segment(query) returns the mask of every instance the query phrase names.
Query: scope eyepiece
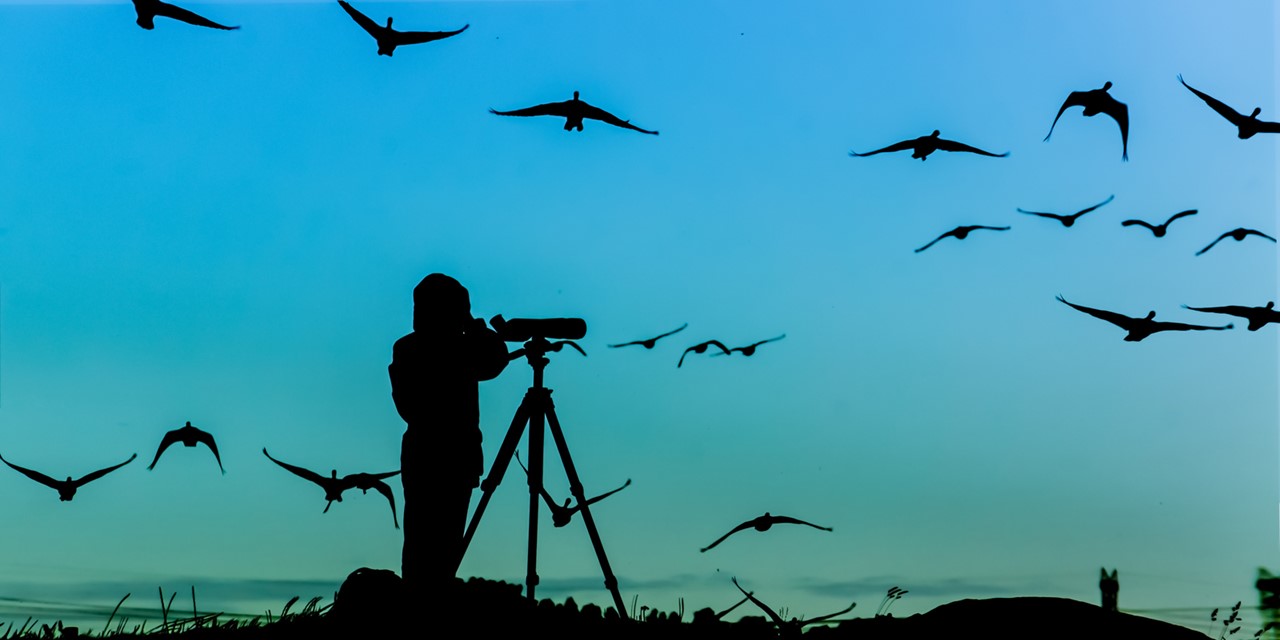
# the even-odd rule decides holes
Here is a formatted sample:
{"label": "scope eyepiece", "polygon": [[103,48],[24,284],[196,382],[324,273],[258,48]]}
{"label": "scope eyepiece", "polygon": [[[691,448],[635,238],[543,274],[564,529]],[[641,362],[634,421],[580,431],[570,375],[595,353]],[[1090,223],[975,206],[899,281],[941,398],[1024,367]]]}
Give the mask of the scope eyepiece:
{"label": "scope eyepiece", "polygon": [[548,318],[536,319],[520,318],[504,319],[500,314],[490,319],[490,324],[505,342],[526,342],[535,338],[562,340],[574,340],[584,338],[587,328],[585,320],[578,318]]}

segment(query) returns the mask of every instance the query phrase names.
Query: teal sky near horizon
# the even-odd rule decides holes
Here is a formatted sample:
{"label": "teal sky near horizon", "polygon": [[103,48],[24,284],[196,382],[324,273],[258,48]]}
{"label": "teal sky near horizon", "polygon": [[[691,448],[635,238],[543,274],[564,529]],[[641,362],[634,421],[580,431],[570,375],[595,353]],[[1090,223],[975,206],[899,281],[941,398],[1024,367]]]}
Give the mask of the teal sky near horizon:
{"label": "teal sky near horizon", "polygon": [[[1249,333],[1242,320],[1184,310],[1180,306],[1263,305],[1277,297],[1277,245],[1255,238],[1194,253],[1237,226],[1276,235],[1276,137],[1244,139],[1176,79],[1265,120],[1278,120],[1274,5],[1241,1],[1228,12],[1193,3],[839,2],[353,2],[375,20],[414,30],[470,29],[453,39],[399,48],[391,59],[333,2],[185,2],[181,5],[242,30],[224,33],[159,19],[153,32],[137,28],[130,3],[0,3],[0,213],[0,454],[58,478],[140,458],[60,504],[55,493],[1,467],[0,616],[24,618],[31,602],[149,604],[158,585],[183,597],[194,583],[203,609],[258,613],[295,595],[327,597],[355,567],[399,568],[401,538],[381,496],[352,493],[324,515],[322,493],[261,456],[338,474],[396,470],[403,427],[389,396],[391,343],[410,330],[412,288],[426,273],[447,272],[469,288],[476,317],[584,317],[587,355],[553,354],[546,380],[588,494],[634,484],[592,508],[625,600],[666,609],[726,608],[739,598],[732,575],[771,605],[813,618],[856,602],[867,617],[891,585],[911,590],[892,610],[902,616],[965,597],[1048,594],[1096,602],[1098,567],[1119,568],[1122,607],[1201,627],[1213,607],[1256,604],[1256,567],[1280,568],[1280,410],[1276,326]],[[514,465],[488,509],[460,573],[524,583],[528,494]],[[542,516],[539,596],[609,603],[582,524],[556,529]],[[518,360],[479,390],[487,466],[532,376]],[[661,135],[647,136],[593,121],[570,133],[557,118],[502,118],[487,112],[569,99],[576,89],[585,100]],[[1120,329],[1057,303],[1056,294],[1074,303],[1171,321],[1237,325],[1227,332],[1163,333],[1129,344]],[[1066,95],[1110,83],[1132,118],[1126,164],[1115,122],[1070,108],[1042,141]],[[921,162],[901,153],[848,157],[933,131],[1009,158],[938,152]],[[188,420],[218,437],[225,477],[206,451],[175,447],[146,472],[161,436]],[[742,532],[704,555],[698,549],[766,510],[835,528],[831,534],[798,527]],[[683,348],[714,337],[733,347],[786,333],[750,358],[691,356],[676,369]],[[960,224],[1010,225],[1009,229],[913,250]],[[1116,196],[1069,228],[1015,210],[1073,212]],[[1120,220],[1160,221],[1193,207],[1161,240]],[[690,324],[651,351],[605,347]],[[563,500],[568,488],[549,449],[548,491]]]}

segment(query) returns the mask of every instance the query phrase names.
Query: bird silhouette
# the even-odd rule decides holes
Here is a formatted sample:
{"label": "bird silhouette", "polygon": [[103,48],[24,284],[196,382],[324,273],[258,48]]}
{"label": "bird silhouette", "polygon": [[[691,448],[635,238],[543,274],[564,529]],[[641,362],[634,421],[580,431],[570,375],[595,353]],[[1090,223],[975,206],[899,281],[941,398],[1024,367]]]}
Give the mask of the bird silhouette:
{"label": "bird silhouette", "polygon": [[595,119],[619,127],[634,130],[645,134],[658,135],[659,132],[643,129],[631,124],[629,120],[623,120],[606,111],[580,100],[578,91],[574,91],[572,100],[538,105],[522,109],[507,111],[500,111],[490,108],[489,113],[506,116],[553,116],[566,118],[564,130],[569,131],[575,129],[582,132],[584,119]]}
{"label": "bird silhouette", "polygon": [[1208,313],[1214,313],[1231,315],[1249,320],[1248,331],[1256,331],[1269,323],[1280,323],[1280,312],[1274,311],[1275,301],[1270,301],[1263,307],[1250,307],[1233,305],[1212,307],[1192,307],[1184,304],[1183,307],[1192,310]]}
{"label": "bird silhouette", "polygon": [[1237,241],[1243,241],[1247,236],[1254,235],[1264,238],[1276,243],[1276,239],[1264,233],[1252,229],[1240,228],[1231,231],[1225,232],[1207,246],[1196,253],[1197,256],[1201,255],[1208,251],[1220,241],[1229,237]]}
{"label": "bird silhouette", "polygon": [[1110,202],[1114,199],[1114,194],[1102,202],[1069,215],[1041,212],[1030,211],[1018,208],[1017,212],[1058,220],[1065,227],[1072,227],[1078,218]]}
{"label": "bird silhouette", "polygon": [[[573,515],[580,511],[584,505],[580,504],[570,507],[571,498],[566,498],[563,505],[558,505],[544,487],[540,487],[540,494],[551,513],[553,525],[557,527],[564,527],[570,523]],[[631,485],[631,479],[627,479],[623,485],[615,489],[586,500],[585,506],[589,506],[622,490]],[[528,470],[521,460],[518,451],[516,457],[519,464],[528,477]]]}
{"label": "bird silhouette", "polygon": [[675,334],[687,328],[688,324],[686,323],[679,328],[648,339],[632,341],[623,343],[606,345],[611,348],[616,348],[635,345],[643,346],[646,349],[653,349],[659,339]]}
{"label": "bird silhouette", "polygon": [[77,489],[87,483],[100,478],[113,471],[131,462],[137,457],[135,452],[129,459],[119,464],[93,472],[74,480],[69,475],[65,481],[59,481],[43,474],[11,463],[0,456],[0,460],[10,467],[37,482],[52,488],[58,492],[61,501],[70,501],[76,493]]}
{"label": "bird silhouette", "polygon": [[853,610],[856,606],[856,601],[845,609],[829,614],[803,620],[795,618],[786,621],[775,611],[754,596],[754,592],[746,592],[734,577],[731,581],[744,595],[747,600],[749,600],[769,616],[777,628],[778,636],[785,639],[801,638],[803,627],[813,624],[821,623]]}
{"label": "bird silhouette", "polygon": [[939,236],[935,239],[927,244],[913,251],[917,253],[924,251],[939,241],[947,237],[954,237],[959,240],[963,240],[973,231],[981,229],[999,231],[1010,230],[1009,226],[1000,227],[981,225],[961,225]]}
{"label": "bird silhouette", "polygon": [[385,26],[381,26],[344,0],[337,1],[357,24],[374,37],[378,45],[378,55],[392,56],[396,47],[424,43],[446,38],[460,34],[468,28],[469,24],[457,30],[440,32],[420,31],[399,31],[392,28],[392,18],[388,17]]}
{"label": "bird silhouette", "polygon": [[1179,73],[1178,79],[1185,87],[1201,99],[1216,112],[1238,128],[1238,139],[1248,139],[1259,133],[1280,133],[1280,123],[1259,120],[1258,116],[1261,112],[1260,108],[1255,107],[1250,116],[1245,116],[1218,100],[1188,85]]}
{"label": "bird silhouette", "polygon": [[1169,224],[1180,218],[1195,215],[1199,212],[1196,208],[1189,210],[1185,210],[1175,214],[1163,223],[1158,225],[1153,225],[1145,221],[1134,219],[1122,221],[1121,225],[1126,227],[1136,225],[1146,227],[1153,233],[1156,238],[1164,237],[1167,232]]}
{"label": "bird silhouette", "polygon": [[715,547],[732,535],[740,531],[753,528],[758,531],[763,532],[768,530],[775,524],[793,524],[804,525],[826,531],[834,531],[829,527],[825,527],[787,516],[774,516],[767,512],[763,515],[740,524],[708,546],[700,550],[705,552]]}
{"label": "bird silhouette", "polygon": [[962,143],[940,138],[940,130],[934,130],[930,135],[895,143],[883,148],[871,152],[861,153],[850,151],[850,155],[856,157],[865,157],[881,153],[903,151],[909,149],[913,150],[911,158],[918,158],[923,161],[931,154],[936,151],[959,152],[966,152],[993,157],[1007,157],[1010,153],[995,154]]}
{"label": "bird silhouette", "polygon": [[1154,321],[1155,311],[1150,311],[1145,318],[1136,318],[1109,311],[1092,308],[1068,302],[1059,294],[1056,299],[1080,311],[1111,323],[1124,329],[1129,332],[1123,340],[1134,342],[1140,341],[1157,332],[1164,331],[1215,330],[1225,330],[1234,328],[1232,324],[1224,326],[1208,326],[1169,322]]}
{"label": "bird silhouette", "polygon": [[1102,88],[1088,91],[1072,91],[1063,103],[1052,124],[1049,132],[1043,140],[1048,141],[1058,120],[1066,109],[1073,106],[1083,106],[1083,115],[1089,117],[1103,113],[1113,118],[1118,124],[1122,137],[1122,159],[1127,162],[1127,138],[1129,126],[1128,110],[1126,105],[1114,99],[1108,92],[1112,84],[1109,80]]}
{"label": "bird silhouette", "polygon": [[212,451],[224,476],[225,470],[222,465],[216,443],[211,434],[193,426],[188,420],[184,426],[167,432],[161,442],[151,464],[146,468],[152,471],[161,456],[173,443],[180,442],[187,447],[194,447],[198,444],[203,443]]}
{"label": "bird silhouette", "polygon": [[697,344],[687,348],[682,355],[677,365],[678,368],[682,366],[684,358],[690,353],[700,354],[705,353],[710,346],[714,346],[720,349],[726,355],[730,354],[730,350],[717,340],[708,340],[708,341]]}
{"label": "bird silhouette", "polygon": [[159,17],[166,17],[193,25],[223,30],[238,30],[240,26],[230,26],[219,24],[183,8],[158,0],[132,0],[137,14],[137,24],[144,29],[150,30],[154,29],[154,18]]}
{"label": "bird silhouette", "polygon": [[780,340],[786,337],[786,333],[776,337],[760,341],[741,347],[730,348],[726,353],[720,354],[711,354],[714,356],[729,355],[734,352],[738,352],[745,356],[752,356],[758,347],[764,344]]}
{"label": "bird silhouette", "polygon": [[400,474],[399,470],[392,472],[373,474],[360,473],[347,475],[341,478],[337,478],[336,469],[331,471],[331,476],[327,478],[310,470],[283,462],[271,456],[264,446],[263,452],[270,460],[294,474],[318,485],[325,490],[326,506],[322,513],[327,513],[333,501],[342,502],[342,493],[349,489],[358,488],[365,492],[372,487],[388,498],[393,514],[393,521],[397,529],[399,528],[393,495],[387,485],[380,480]]}

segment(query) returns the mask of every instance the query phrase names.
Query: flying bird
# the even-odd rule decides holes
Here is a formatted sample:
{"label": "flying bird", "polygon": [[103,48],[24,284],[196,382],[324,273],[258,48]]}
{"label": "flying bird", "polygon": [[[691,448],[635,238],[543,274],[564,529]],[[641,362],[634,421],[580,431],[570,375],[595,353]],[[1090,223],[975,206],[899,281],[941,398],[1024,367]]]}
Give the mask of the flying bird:
{"label": "flying bird", "polygon": [[[556,503],[544,487],[540,488],[540,494],[551,513],[553,525],[557,527],[563,527],[569,524],[573,515],[580,511],[584,506],[588,506],[612,495],[631,485],[631,479],[627,479],[625,483],[620,487],[586,500],[585,505],[580,504],[570,507],[571,498],[566,498],[562,507]],[[518,463],[528,476],[528,472],[517,451],[516,455]]]}
{"label": "flying bird", "polygon": [[687,322],[679,328],[648,339],[632,341],[618,344],[612,344],[607,346],[611,348],[616,348],[634,345],[640,345],[647,349],[653,349],[659,339],[675,334],[687,328]]}
{"label": "flying bird", "polygon": [[548,103],[511,111],[500,111],[490,108],[489,113],[506,116],[553,116],[566,118],[564,130],[569,131],[575,129],[582,132],[584,119],[595,119],[619,127],[634,130],[645,134],[658,135],[659,132],[643,129],[631,124],[629,120],[623,120],[604,110],[589,104],[579,99],[579,91],[574,91],[573,100],[552,103]]}
{"label": "flying bird", "polygon": [[372,487],[387,497],[393,512],[393,521],[397,529],[399,528],[393,495],[387,485],[381,481],[386,478],[398,475],[400,471],[372,474],[360,473],[347,475],[341,478],[337,478],[336,469],[331,471],[331,476],[327,478],[307,469],[286,463],[272,457],[264,447],[263,452],[270,460],[294,474],[318,485],[325,490],[326,506],[322,513],[327,513],[333,501],[342,502],[342,493],[349,489],[358,488],[366,493]]}
{"label": "flying bird", "polygon": [[1078,218],[1108,203],[1114,199],[1114,194],[1102,202],[1069,215],[1065,215],[1052,213],[1030,211],[1018,208],[1017,212],[1058,220],[1065,227],[1072,227]]}
{"label": "flying bird", "polygon": [[714,356],[725,355],[729,355],[734,352],[740,352],[744,356],[749,356],[753,355],[758,347],[764,344],[780,340],[787,336],[783,333],[782,335],[772,338],[760,341],[741,347],[730,348],[725,354],[711,354]]}
{"label": "flying bird", "polygon": [[1059,294],[1056,299],[1080,311],[1116,325],[1128,331],[1124,340],[1134,342],[1140,341],[1154,333],[1162,331],[1215,330],[1225,330],[1234,328],[1232,324],[1224,326],[1207,326],[1168,322],[1154,321],[1155,311],[1150,311],[1145,318],[1128,317],[1118,313],[1088,307],[1068,302]]}
{"label": "flying bird", "polygon": [[1089,117],[1103,113],[1113,118],[1118,124],[1122,137],[1122,159],[1127,162],[1127,138],[1129,126],[1128,110],[1126,105],[1114,99],[1107,91],[1112,87],[1112,83],[1108,80],[1102,88],[1088,91],[1072,91],[1063,103],[1049,131],[1044,140],[1048,141],[1058,120],[1066,109],[1073,106],[1083,107],[1083,115]]}
{"label": "flying bird", "polygon": [[1201,312],[1225,314],[1247,319],[1249,323],[1247,329],[1251,331],[1256,331],[1269,323],[1280,323],[1280,312],[1274,311],[1275,301],[1270,301],[1263,307],[1248,307],[1235,305],[1211,307],[1193,307],[1183,304],[1184,308]]}
{"label": "flying bird", "polygon": [[15,465],[0,457],[0,461],[33,480],[54,489],[58,492],[61,501],[70,501],[76,493],[77,489],[87,483],[100,478],[113,471],[133,461],[136,457],[136,452],[127,460],[119,464],[96,471],[74,480],[69,475],[65,481],[59,481],[38,472]]}
{"label": "flying bird", "polygon": [[198,444],[204,443],[213,453],[221,471],[225,476],[225,470],[222,465],[217,447],[212,435],[191,425],[188,420],[184,426],[167,432],[161,442],[151,464],[146,469],[153,470],[160,457],[172,444],[180,442],[187,447],[194,447]]}
{"label": "flying bird", "polygon": [[710,346],[714,346],[721,350],[726,355],[730,354],[730,350],[717,340],[710,340],[695,345],[687,348],[682,355],[677,365],[678,368],[682,366],[684,358],[690,353],[700,354],[705,353]]}
{"label": "flying bird", "polygon": [[913,251],[917,253],[924,251],[939,241],[947,237],[954,237],[959,240],[964,240],[970,232],[981,229],[999,231],[1010,230],[1009,226],[1000,227],[980,225],[962,225],[941,235],[927,244]]}
{"label": "flying bird", "polygon": [[1224,233],[1204,248],[1196,253],[1197,256],[1201,255],[1209,250],[1220,241],[1229,237],[1237,241],[1243,241],[1247,236],[1256,235],[1276,243],[1276,239],[1266,234],[1255,230],[1243,228],[1238,228]]}
{"label": "flying bird", "polygon": [[228,26],[217,23],[183,8],[158,0],[132,0],[137,14],[137,24],[144,29],[150,30],[154,29],[154,18],[159,17],[166,17],[193,25],[224,30],[238,30],[240,26]]}
{"label": "flying bird", "polygon": [[793,524],[804,525],[826,531],[834,531],[829,527],[825,527],[787,516],[774,516],[767,512],[763,515],[740,524],[708,546],[700,550],[705,552],[715,547],[732,535],[740,531],[753,528],[758,531],[763,532],[768,530],[775,524]]}
{"label": "flying bird", "polygon": [[767,614],[776,626],[780,638],[800,638],[804,626],[821,623],[853,610],[856,606],[856,601],[847,608],[830,614],[802,620],[797,618],[785,620],[775,611],[754,596],[754,592],[746,592],[734,577],[731,582],[744,594],[746,599],[750,601]]}
{"label": "flying bird", "polygon": [[1169,224],[1180,218],[1195,215],[1199,212],[1195,209],[1185,210],[1175,214],[1162,224],[1154,225],[1144,221],[1135,219],[1125,220],[1121,224],[1126,227],[1136,225],[1146,227],[1153,233],[1156,238],[1164,237],[1167,232]]}
{"label": "flying bird", "polygon": [[446,38],[460,34],[468,28],[469,24],[457,30],[440,32],[422,31],[399,31],[392,28],[392,18],[388,17],[385,26],[379,25],[371,19],[344,0],[337,1],[357,24],[374,37],[378,45],[378,55],[392,56],[396,47],[429,42]]}
{"label": "flying bird", "polygon": [[865,153],[850,151],[850,155],[856,157],[865,157],[881,153],[903,151],[909,149],[913,150],[911,158],[918,158],[923,161],[931,154],[936,151],[959,152],[966,152],[993,157],[1006,157],[1010,153],[995,154],[962,143],[940,138],[940,130],[935,130],[929,135],[896,143],[877,150]]}
{"label": "flying bird", "polygon": [[1238,139],[1247,139],[1259,133],[1280,133],[1280,123],[1259,120],[1258,116],[1262,110],[1256,106],[1249,116],[1245,116],[1218,100],[1188,85],[1179,73],[1178,79],[1185,87],[1201,99],[1216,112],[1238,128]]}

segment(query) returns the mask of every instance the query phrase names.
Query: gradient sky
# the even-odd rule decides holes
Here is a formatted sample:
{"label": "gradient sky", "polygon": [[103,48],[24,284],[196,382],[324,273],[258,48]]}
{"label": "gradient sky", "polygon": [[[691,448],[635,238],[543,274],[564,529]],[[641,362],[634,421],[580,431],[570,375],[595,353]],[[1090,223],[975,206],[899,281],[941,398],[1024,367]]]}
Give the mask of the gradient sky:
{"label": "gradient sky", "polygon": [[[137,28],[130,3],[0,3],[0,452],[11,461],[61,478],[140,457],[62,504],[54,492],[0,467],[0,615],[25,619],[37,600],[54,616],[100,624],[119,598],[150,608],[158,586],[184,600],[194,584],[202,609],[260,613],[294,596],[327,598],[357,566],[399,568],[401,539],[380,496],[352,494],[324,515],[322,493],[260,455],[339,474],[397,469],[403,424],[392,405],[386,369],[394,341],[410,329],[412,287],[429,272],[447,272],[469,287],[475,316],[586,318],[586,357],[556,353],[546,377],[587,493],[634,485],[592,509],[626,601],[668,609],[725,608],[738,599],[732,575],[771,605],[813,618],[855,602],[867,617],[891,585],[911,590],[892,610],[902,616],[962,598],[1048,594],[1096,602],[1099,567],[1119,568],[1121,608],[1205,628],[1210,608],[1256,603],[1255,568],[1279,568],[1277,330],[1158,334],[1141,342],[1054,299],[1173,321],[1220,324],[1230,320],[1179,306],[1262,305],[1277,297],[1277,245],[1254,238],[1193,255],[1221,233],[1242,226],[1276,234],[1276,136],[1237,140],[1234,128],[1178,83],[1177,76],[1239,110],[1279,120],[1273,3],[1111,2],[600,2],[355,2],[374,19],[421,31],[471,28],[457,37],[377,56],[375,43],[333,1],[182,3],[241,31],[223,33],[160,19],[154,32]],[[492,501],[460,573],[524,583],[527,492],[516,466]],[[609,603],[583,525],[554,529],[542,518],[539,596]],[[588,120],[584,132],[565,132],[558,118],[501,118],[486,112],[568,99],[576,89],[589,102],[662,134],[650,137]],[[520,360],[480,389],[487,464],[532,377]],[[1042,141],[1066,94],[1108,82],[1132,117],[1127,164],[1114,121],[1068,109],[1048,142]],[[938,153],[921,162],[904,153],[848,157],[933,131],[1009,157]],[[164,432],[189,420],[217,436],[227,475],[201,450],[171,449],[151,473],[144,469]],[[835,527],[832,534],[799,527],[740,533],[705,555],[697,549],[765,510]],[[686,346],[714,337],[734,346],[786,333],[751,357],[677,359]],[[920,255],[911,251],[959,224],[1012,225],[1012,231],[944,240]],[[1118,223],[1132,217],[1154,221],[1197,207],[1162,239]],[[1116,197],[1069,229],[1015,209],[1068,212]],[[687,324],[651,351],[605,347]],[[568,496],[553,451],[548,451],[548,490]]]}

